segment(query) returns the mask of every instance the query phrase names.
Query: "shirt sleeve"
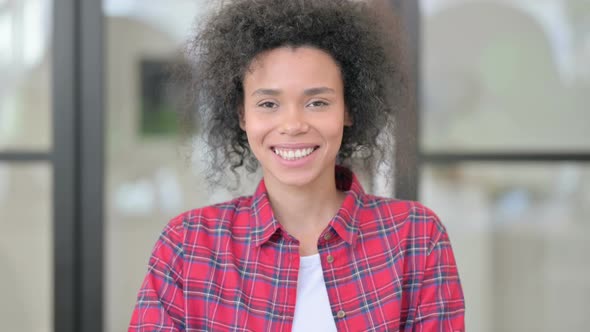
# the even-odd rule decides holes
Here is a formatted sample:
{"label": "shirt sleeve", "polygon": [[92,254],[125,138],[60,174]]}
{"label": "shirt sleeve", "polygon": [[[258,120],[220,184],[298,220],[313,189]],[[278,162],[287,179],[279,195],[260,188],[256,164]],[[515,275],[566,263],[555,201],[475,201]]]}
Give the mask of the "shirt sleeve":
{"label": "shirt sleeve", "polygon": [[185,303],[183,293],[183,238],[182,223],[176,223],[174,219],[164,230],[155,245],[148,264],[148,270],[141,287],[132,316],[128,331],[184,331],[185,327],[184,319],[185,313]]}
{"label": "shirt sleeve", "polygon": [[448,235],[443,226],[439,224],[437,232],[433,238],[433,242],[426,254],[424,273],[417,306],[415,319],[412,331],[421,332],[437,332],[441,331],[460,332],[465,331],[464,318],[465,307],[463,293],[454,256]]}

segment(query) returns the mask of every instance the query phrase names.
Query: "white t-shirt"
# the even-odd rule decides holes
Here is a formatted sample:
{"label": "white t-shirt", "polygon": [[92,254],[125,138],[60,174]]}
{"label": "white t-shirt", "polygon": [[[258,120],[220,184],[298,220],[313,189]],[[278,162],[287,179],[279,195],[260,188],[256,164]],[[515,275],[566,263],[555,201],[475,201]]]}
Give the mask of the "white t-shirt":
{"label": "white t-shirt", "polygon": [[292,332],[310,332],[319,331],[324,332],[337,331],[330,304],[325,283],[319,254],[308,256],[304,256],[300,257],[300,267],[298,277],[296,304]]}

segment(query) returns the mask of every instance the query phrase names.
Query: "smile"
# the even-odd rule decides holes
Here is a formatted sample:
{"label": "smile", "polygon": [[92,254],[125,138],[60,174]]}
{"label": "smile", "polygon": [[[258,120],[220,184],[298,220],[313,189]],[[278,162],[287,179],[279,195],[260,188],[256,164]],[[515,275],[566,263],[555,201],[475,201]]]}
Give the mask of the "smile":
{"label": "smile", "polygon": [[308,148],[296,149],[276,148],[272,148],[273,152],[277,155],[283,159],[288,160],[295,160],[303,158],[308,156],[315,151],[318,147],[310,147]]}

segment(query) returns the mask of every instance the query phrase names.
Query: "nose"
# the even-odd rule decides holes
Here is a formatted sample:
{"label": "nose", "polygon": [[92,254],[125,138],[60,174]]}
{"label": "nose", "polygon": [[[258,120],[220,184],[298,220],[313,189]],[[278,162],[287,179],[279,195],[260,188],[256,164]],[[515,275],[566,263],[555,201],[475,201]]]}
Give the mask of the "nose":
{"label": "nose", "polygon": [[280,131],[281,134],[290,135],[298,135],[306,132],[309,130],[309,126],[305,118],[304,111],[295,107],[291,107],[285,110],[283,114],[283,118],[281,122]]}

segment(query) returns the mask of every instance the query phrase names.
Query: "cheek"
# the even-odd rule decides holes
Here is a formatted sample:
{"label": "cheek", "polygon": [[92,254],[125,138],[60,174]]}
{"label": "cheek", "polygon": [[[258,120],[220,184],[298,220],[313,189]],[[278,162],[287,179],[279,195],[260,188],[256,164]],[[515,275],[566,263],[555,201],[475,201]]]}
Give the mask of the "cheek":
{"label": "cheek", "polygon": [[325,127],[326,131],[326,132],[330,137],[337,138],[342,136],[344,129],[344,125],[345,124],[340,121],[332,121]]}
{"label": "cheek", "polygon": [[248,114],[245,118],[245,123],[243,127],[244,131],[245,131],[249,141],[252,144],[260,144],[261,140],[271,131],[272,126],[271,121],[261,119],[251,115],[249,117]]}
{"label": "cheek", "polygon": [[247,140],[249,147],[250,150],[253,154],[256,159],[259,159],[261,155],[261,151],[263,150],[263,135],[259,134],[259,132],[250,128],[247,128],[246,133]]}

